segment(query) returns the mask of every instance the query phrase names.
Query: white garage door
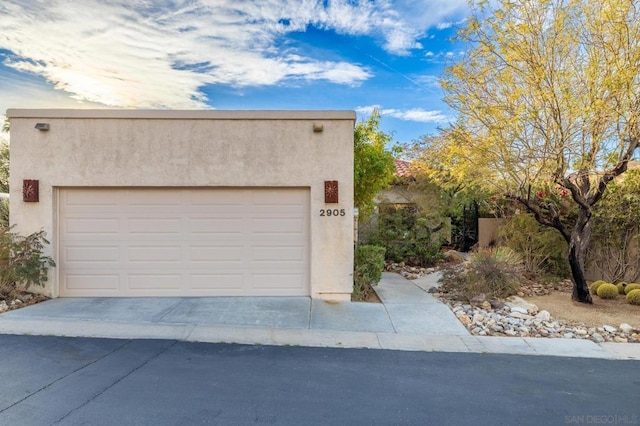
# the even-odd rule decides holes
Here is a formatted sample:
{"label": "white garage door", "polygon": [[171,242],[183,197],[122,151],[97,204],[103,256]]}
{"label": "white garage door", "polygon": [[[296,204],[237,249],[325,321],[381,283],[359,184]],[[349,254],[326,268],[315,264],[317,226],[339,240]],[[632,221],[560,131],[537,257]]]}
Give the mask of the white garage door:
{"label": "white garage door", "polygon": [[292,296],[309,295],[309,192],[308,188],[184,189],[122,189],[68,188],[59,190],[59,252],[60,296],[74,297],[191,296]]}

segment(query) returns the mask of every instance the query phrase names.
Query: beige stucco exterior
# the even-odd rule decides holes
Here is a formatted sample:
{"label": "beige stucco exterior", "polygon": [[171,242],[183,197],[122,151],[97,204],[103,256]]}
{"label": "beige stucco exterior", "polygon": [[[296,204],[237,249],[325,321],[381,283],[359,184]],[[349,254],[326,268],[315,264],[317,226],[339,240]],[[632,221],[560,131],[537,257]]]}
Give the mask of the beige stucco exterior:
{"label": "beige stucco exterior", "polygon": [[478,218],[478,247],[487,247],[496,245],[499,238],[499,234],[501,226],[504,222],[504,219],[500,218]]}
{"label": "beige stucco exterior", "polygon": [[[349,111],[153,111],[131,110],[25,110],[9,109],[7,115],[11,121],[11,221],[16,231],[24,234],[44,229],[51,243],[46,250],[54,259],[58,259],[57,222],[59,188],[90,187],[142,188],[147,187],[239,187],[300,187],[310,189],[310,285],[312,297],[348,301],[352,289],[353,245],[353,131],[356,113]],[[39,179],[39,203],[23,202],[22,188],[24,179]],[[328,180],[339,181],[339,204],[325,204],[324,183]],[[52,268],[44,293],[58,297],[56,268]],[[320,216],[320,209],[345,209],[345,216]],[[48,123],[49,131],[36,130],[36,123]]]}

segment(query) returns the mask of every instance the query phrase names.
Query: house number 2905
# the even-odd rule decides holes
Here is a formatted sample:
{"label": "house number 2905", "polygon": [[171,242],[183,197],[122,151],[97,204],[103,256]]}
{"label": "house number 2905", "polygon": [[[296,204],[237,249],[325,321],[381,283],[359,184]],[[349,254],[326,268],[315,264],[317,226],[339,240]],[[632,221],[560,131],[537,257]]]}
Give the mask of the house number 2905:
{"label": "house number 2905", "polygon": [[321,217],[328,216],[344,216],[347,214],[346,213],[345,209],[320,209],[320,215]]}

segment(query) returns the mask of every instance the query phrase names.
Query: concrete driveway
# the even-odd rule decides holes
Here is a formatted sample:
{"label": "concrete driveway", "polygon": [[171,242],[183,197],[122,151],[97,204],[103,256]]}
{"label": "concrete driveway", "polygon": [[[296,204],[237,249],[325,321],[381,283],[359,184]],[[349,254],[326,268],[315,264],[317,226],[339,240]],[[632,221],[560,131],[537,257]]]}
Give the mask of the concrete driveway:
{"label": "concrete driveway", "polygon": [[426,292],[440,277],[435,273],[414,283],[394,273],[384,273],[376,291],[383,303],[329,302],[302,297],[151,298],[59,298],[0,315],[0,333],[118,338],[171,339],[184,341],[364,348],[457,352],[479,352],[631,359],[640,359],[640,345],[598,344],[588,340],[485,337],[471,336],[447,306]]}

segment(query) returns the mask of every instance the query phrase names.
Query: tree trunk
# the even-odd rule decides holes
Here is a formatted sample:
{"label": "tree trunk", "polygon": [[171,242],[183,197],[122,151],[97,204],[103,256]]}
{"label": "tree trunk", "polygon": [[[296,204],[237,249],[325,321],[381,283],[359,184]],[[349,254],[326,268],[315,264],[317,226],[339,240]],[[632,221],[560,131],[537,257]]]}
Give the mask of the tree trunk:
{"label": "tree trunk", "polygon": [[593,303],[589,288],[586,282],[585,275],[585,263],[586,251],[591,235],[591,216],[590,211],[580,208],[577,221],[570,238],[569,245],[568,260],[571,268],[573,287],[572,299],[579,302],[591,304]]}

